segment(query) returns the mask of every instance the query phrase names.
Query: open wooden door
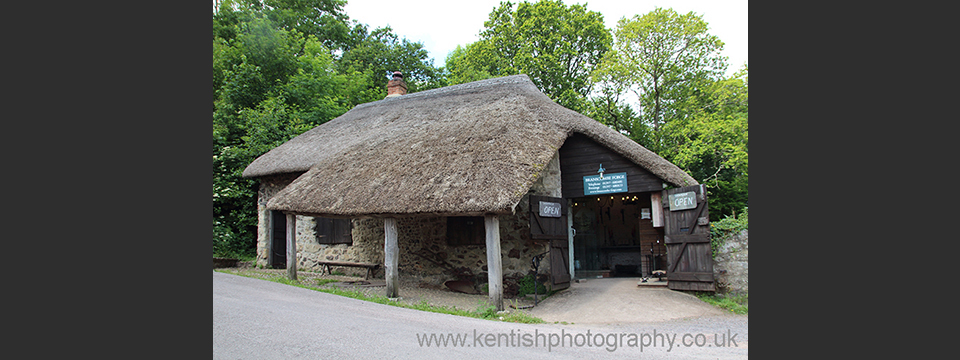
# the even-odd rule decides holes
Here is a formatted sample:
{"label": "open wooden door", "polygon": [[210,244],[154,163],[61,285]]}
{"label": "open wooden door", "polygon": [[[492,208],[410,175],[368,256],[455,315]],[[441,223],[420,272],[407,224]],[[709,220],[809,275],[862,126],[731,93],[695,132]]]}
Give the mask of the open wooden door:
{"label": "open wooden door", "polygon": [[710,236],[708,206],[704,185],[695,185],[663,191],[664,234],[668,260],[667,269],[668,288],[676,290],[716,291],[713,270],[713,263]]}
{"label": "open wooden door", "polygon": [[530,218],[531,238],[535,240],[546,240],[550,242],[549,252],[550,274],[552,289],[556,290],[568,288],[570,284],[569,263],[569,245],[568,241],[566,203],[562,198],[535,196],[531,195],[529,199],[530,203]]}

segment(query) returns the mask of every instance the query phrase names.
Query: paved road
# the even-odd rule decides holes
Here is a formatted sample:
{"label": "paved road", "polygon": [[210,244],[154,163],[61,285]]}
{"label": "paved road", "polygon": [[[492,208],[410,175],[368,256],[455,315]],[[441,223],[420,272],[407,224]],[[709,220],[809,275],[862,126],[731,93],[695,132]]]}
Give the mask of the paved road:
{"label": "paved road", "polygon": [[[213,359],[230,359],[363,358],[367,359],[404,358],[506,359],[543,357],[576,359],[593,358],[653,358],[733,359],[747,357],[747,318],[743,316],[714,316],[661,322],[618,324],[578,324],[574,325],[506,323],[425,312],[371,303],[267,281],[213,272]],[[425,342],[431,334],[437,336],[460,335],[460,342],[452,341],[445,346]]]}

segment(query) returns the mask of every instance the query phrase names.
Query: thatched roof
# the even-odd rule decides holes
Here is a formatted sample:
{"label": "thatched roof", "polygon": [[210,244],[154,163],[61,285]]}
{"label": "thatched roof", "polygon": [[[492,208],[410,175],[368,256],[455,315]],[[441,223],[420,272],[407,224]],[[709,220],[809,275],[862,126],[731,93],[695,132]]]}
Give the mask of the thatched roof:
{"label": "thatched roof", "polygon": [[627,158],[674,186],[697,184],[695,180],[676,166],[599,122],[558,105],[538,90],[526,75],[516,75],[429,90],[359,105],[341,116],[302,134],[258,158],[245,169],[243,177],[255,177],[294,172],[307,171],[267,203],[269,209],[321,216],[342,217],[400,214],[457,214],[510,213],[566,139],[574,133],[581,133]]}

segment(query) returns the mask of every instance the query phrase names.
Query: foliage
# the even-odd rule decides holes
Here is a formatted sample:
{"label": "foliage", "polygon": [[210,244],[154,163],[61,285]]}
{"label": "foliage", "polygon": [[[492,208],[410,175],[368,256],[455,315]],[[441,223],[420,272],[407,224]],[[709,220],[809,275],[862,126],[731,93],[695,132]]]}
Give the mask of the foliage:
{"label": "foliage", "polygon": [[344,52],[337,64],[338,72],[346,74],[356,74],[364,78],[366,97],[360,100],[365,102],[383,99],[386,95],[386,84],[394,71],[401,71],[407,84],[409,93],[440,87],[445,84],[442,79],[440,70],[433,67],[432,60],[428,58],[428,54],[421,43],[399,38],[390,27],[378,28],[368,33],[366,25],[359,25],[357,30],[361,39],[355,47]]}
{"label": "foliage", "polygon": [[594,67],[609,48],[612,38],[609,31],[603,24],[603,16],[599,13],[587,10],[583,5],[566,6],[559,0],[541,0],[535,3],[521,2],[516,7],[510,2],[503,2],[491,12],[480,34],[480,40],[462,49],[466,54],[455,53],[448,57],[446,66],[452,84],[485,78],[521,74],[527,74],[540,90],[562,105],[575,110],[581,110],[585,105],[585,99],[593,87],[589,76]]}
{"label": "foliage", "polygon": [[460,84],[487,79],[495,77],[482,68],[480,56],[483,52],[477,49],[485,44],[478,42],[469,44],[464,47],[458,46],[447,57],[445,61],[446,82],[450,84]]}
{"label": "foliage", "polygon": [[[707,32],[707,23],[698,15],[691,13],[681,15],[670,9],[658,8],[645,15],[621,19],[618,23],[613,47],[593,74],[593,80],[598,82],[598,95],[592,98],[588,114],[677,165],[700,182],[707,185],[711,202],[711,218],[715,219],[747,206],[748,178],[748,87],[746,66],[730,79],[721,77],[727,66],[726,59],[720,55],[723,45],[721,40]],[[625,100],[628,93],[637,101],[632,108]]]}
{"label": "foliage", "polygon": [[700,17],[691,12],[682,16],[671,9],[657,8],[646,15],[620,19],[615,32],[615,40],[611,51],[606,53],[600,65],[594,73],[594,78],[617,90],[628,90],[634,93],[639,100],[639,111],[641,116],[654,130],[654,151],[659,153],[662,144],[659,140],[659,128],[674,118],[676,104],[689,95],[689,89],[716,78],[726,70],[726,59],[719,54],[724,45],[717,37],[707,33],[707,23]]}
{"label": "foliage", "polygon": [[344,0],[224,0],[213,14],[213,122],[212,151],[213,249],[215,255],[254,254],[256,245],[257,209],[257,180],[242,178],[242,171],[256,158],[299,134],[339,116],[358,104],[381,99],[385,96],[386,71],[401,68],[413,75],[413,90],[434,86],[436,69],[429,65],[421,44],[399,39],[387,28],[368,33],[365,25],[350,26],[342,9]]}
{"label": "foliage", "polygon": [[730,237],[740,233],[743,230],[748,230],[748,208],[744,207],[740,214],[735,213],[725,216],[722,220],[710,222],[712,256],[715,258],[719,249]]}
{"label": "foliage", "polygon": [[349,18],[342,10],[347,0],[223,0],[214,15],[214,37],[230,41],[238,35],[236,27],[255,18],[267,19],[278,28],[289,32],[294,31],[307,35],[314,35],[325,47],[336,50],[342,50],[350,47],[357,42],[348,22]]}
{"label": "foliage", "polygon": [[748,107],[747,66],[731,78],[715,81],[697,90],[695,96],[686,97],[677,108],[680,116],[665,125],[662,132],[666,145],[660,154],[685,170],[700,182],[706,184],[711,198],[710,206],[712,218],[716,219],[721,214],[730,214],[748,205]]}
{"label": "foliage", "polygon": [[517,280],[519,288],[517,296],[520,297],[526,296],[528,294],[533,294],[535,293],[534,289],[536,289],[536,293],[544,296],[547,292],[546,288],[543,283],[535,283],[535,278],[533,272]]}
{"label": "foliage", "polygon": [[583,114],[594,119],[626,136],[632,140],[647,148],[653,148],[651,129],[623,97],[623,92],[606,85],[597,90],[588,102]]}

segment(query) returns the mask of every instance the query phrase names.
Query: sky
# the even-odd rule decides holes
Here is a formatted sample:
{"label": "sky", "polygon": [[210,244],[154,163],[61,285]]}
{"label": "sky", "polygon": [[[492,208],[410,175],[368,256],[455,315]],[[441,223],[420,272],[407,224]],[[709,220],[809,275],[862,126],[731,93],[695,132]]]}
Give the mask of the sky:
{"label": "sky", "polygon": [[[467,0],[463,1],[441,0],[349,0],[343,11],[352,19],[368,25],[372,29],[389,25],[397,35],[410,41],[422,43],[437,67],[443,66],[447,55],[459,45],[464,46],[478,40],[478,35],[489,15],[499,4],[501,0]],[[748,61],[747,0],[569,0],[562,0],[565,5],[586,4],[586,9],[603,14],[606,28],[614,30],[618,20],[624,17],[642,16],[658,7],[672,8],[682,15],[692,11],[703,18],[708,24],[708,32],[720,38],[725,44],[722,54],[728,57],[730,65],[727,74],[731,75]],[[513,0],[514,5],[523,0]]]}

